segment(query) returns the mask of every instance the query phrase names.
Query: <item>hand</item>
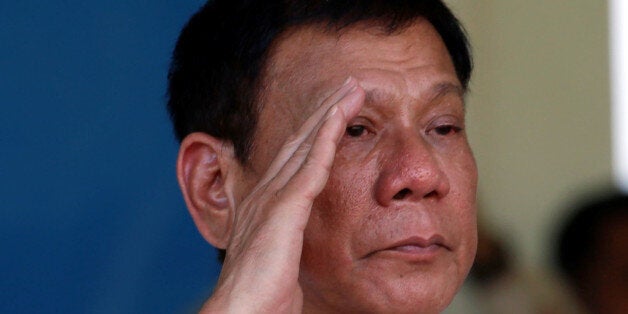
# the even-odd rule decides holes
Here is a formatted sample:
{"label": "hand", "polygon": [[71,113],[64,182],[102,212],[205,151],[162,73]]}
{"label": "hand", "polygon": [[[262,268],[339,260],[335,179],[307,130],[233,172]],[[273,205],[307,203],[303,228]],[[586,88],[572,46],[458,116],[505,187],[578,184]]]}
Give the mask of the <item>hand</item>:
{"label": "hand", "polygon": [[257,185],[236,209],[233,231],[220,277],[213,295],[203,306],[202,313],[224,312],[235,313],[300,313],[302,309],[303,293],[298,282],[299,270],[304,234],[314,199],[324,189],[333,163],[337,145],[344,133],[348,121],[359,112],[364,100],[364,92],[355,79],[349,78],[342,87],[326,99],[306,121],[300,129],[286,141]]}

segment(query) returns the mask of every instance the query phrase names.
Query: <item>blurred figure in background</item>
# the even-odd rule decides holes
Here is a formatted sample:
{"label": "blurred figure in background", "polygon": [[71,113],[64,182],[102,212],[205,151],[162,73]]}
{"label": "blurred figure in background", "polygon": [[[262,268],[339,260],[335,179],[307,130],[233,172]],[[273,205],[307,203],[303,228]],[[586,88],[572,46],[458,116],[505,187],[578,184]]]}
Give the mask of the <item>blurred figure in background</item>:
{"label": "blurred figure in background", "polygon": [[589,312],[595,314],[628,314],[628,195],[617,193],[589,201],[577,206],[560,230],[558,237],[556,253],[556,264],[573,290],[573,294],[578,297],[583,307]]}
{"label": "blurred figure in background", "polygon": [[556,278],[550,274],[521,269],[517,267],[515,251],[503,237],[489,229],[481,219],[478,225],[478,245],[476,257],[468,279],[450,307],[443,314],[575,314],[580,313],[569,297],[558,284]]}

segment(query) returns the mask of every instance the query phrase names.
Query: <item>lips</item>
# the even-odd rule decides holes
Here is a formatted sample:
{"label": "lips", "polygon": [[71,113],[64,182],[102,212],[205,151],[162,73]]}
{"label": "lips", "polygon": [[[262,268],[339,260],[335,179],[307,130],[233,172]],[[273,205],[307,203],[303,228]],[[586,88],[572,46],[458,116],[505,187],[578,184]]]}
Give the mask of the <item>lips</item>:
{"label": "lips", "polygon": [[422,248],[426,248],[435,245],[441,246],[445,246],[444,244],[444,240],[442,236],[437,234],[431,236],[428,238],[418,236],[414,236],[404,240],[397,242],[393,244],[386,249],[390,249],[398,247],[409,246],[416,246]]}
{"label": "lips", "polygon": [[395,257],[420,261],[426,261],[434,259],[442,250],[450,251],[451,249],[445,243],[444,238],[440,235],[436,234],[428,237],[414,236],[398,241],[386,246],[382,249],[378,249],[366,255],[365,258],[366,258],[376,255],[391,257]]}

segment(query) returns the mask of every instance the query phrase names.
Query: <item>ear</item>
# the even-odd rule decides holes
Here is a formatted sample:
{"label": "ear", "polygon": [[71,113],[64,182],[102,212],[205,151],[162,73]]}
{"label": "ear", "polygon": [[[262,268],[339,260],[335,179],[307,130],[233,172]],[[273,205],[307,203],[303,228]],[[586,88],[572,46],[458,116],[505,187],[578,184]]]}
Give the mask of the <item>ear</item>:
{"label": "ear", "polygon": [[209,243],[218,248],[224,249],[228,244],[234,212],[233,196],[228,194],[233,190],[226,186],[226,182],[231,182],[226,177],[232,169],[228,168],[238,165],[234,157],[232,145],[204,133],[197,132],[189,135],[181,142],[177,163],[177,177],[189,212],[192,217],[197,228],[201,234]]}

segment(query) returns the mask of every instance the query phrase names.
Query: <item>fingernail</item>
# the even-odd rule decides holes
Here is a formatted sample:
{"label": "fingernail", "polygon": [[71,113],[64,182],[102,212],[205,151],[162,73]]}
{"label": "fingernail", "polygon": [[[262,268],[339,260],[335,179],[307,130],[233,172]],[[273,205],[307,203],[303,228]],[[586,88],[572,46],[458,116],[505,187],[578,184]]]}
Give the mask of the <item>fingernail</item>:
{"label": "fingernail", "polygon": [[349,84],[352,80],[352,76],[349,76],[345,81],[343,84],[343,86],[345,86]]}
{"label": "fingernail", "polygon": [[352,86],[348,87],[348,88],[344,94],[344,97],[347,97],[353,94],[358,89],[359,85],[360,84],[355,84]]}

